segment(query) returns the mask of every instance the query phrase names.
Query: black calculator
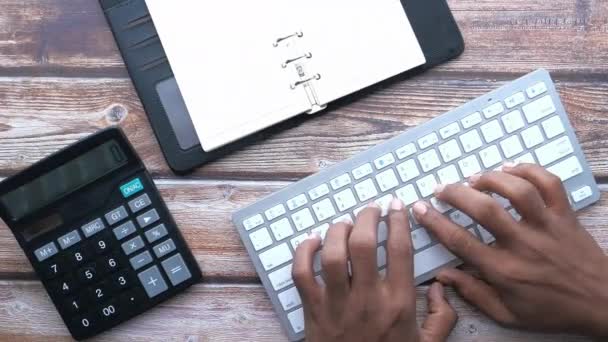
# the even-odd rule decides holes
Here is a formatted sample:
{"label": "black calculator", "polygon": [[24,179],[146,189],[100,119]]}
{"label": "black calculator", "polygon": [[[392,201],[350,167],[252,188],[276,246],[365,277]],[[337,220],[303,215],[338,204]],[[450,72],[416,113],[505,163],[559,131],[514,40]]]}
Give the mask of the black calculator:
{"label": "black calculator", "polygon": [[0,215],[10,228],[29,259],[73,337],[78,340],[98,334],[145,311],[200,281],[202,276],[198,266],[144,165],[119,128],[110,128],[82,140],[39,162],[22,172],[0,183]]}

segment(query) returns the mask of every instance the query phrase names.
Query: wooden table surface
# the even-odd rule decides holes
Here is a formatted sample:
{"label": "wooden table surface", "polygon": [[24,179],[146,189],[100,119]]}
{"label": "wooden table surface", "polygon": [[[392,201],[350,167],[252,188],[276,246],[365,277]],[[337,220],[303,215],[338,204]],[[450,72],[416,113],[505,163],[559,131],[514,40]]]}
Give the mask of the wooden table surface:
{"label": "wooden table surface", "polygon": [[[12,175],[51,153],[102,128],[118,124],[123,128],[152,173],[170,209],[203,270],[206,280],[175,299],[98,337],[100,341],[150,340],[215,341],[283,341],[285,337],[230,219],[232,212],[299,179],[323,169],[458,106],[537,68],[545,68],[551,71],[589,162],[603,191],[608,191],[608,0],[449,0],[468,47],[460,58],[409,80],[395,83],[342,107],[202,168],[187,177],[176,177],[167,167],[96,0],[0,0],[0,178]],[[0,341],[69,340],[70,336],[8,228],[0,223]],[[461,317],[451,336],[450,341],[585,341],[583,337],[534,334],[500,328],[449,291],[449,298]],[[605,195],[600,203],[580,214],[582,222],[604,248],[608,251],[608,199]],[[418,289],[418,312],[423,316],[425,286]]]}

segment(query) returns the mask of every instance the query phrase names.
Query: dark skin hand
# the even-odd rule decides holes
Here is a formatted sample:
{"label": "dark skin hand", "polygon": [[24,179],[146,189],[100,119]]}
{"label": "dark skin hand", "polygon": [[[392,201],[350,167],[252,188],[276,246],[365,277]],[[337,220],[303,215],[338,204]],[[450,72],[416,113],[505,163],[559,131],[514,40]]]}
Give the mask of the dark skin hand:
{"label": "dark skin hand", "polygon": [[[439,186],[436,193],[438,199],[463,211],[482,225],[497,238],[496,245],[492,247],[484,245],[465,230],[451,222],[425,202],[419,202],[413,208],[418,221],[437,237],[447,248],[479,271],[479,277],[475,277],[456,269],[445,269],[440,272],[437,279],[445,285],[453,286],[463,298],[504,326],[552,332],[570,332],[599,337],[608,337],[608,259],[595,241],[581,225],[570,206],[560,179],[539,166],[528,164],[516,165],[507,163],[501,172],[492,172],[471,177],[469,187],[459,184]],[[484,192],[496,193],[510,200],[513,206],[522,215],[522,221],[517,222],[490,196]]]}
{"label": "dark skin hand", "polygon": [[[444,297],[442,284],[436,283],[428,291],[428,317],[420,329],[416,321],[416,299],[413,272],[412,246],[408,216],[400,200],[394,200],[388,217],[389,235],[387,244],[388,266],[386,277],[381,277],[377,270],[377,228],[381,213],[377,205],[371,205],[360,213],[355,224],[339,223],[329,229],[321,255],[324,281],[325,285],[321,285],[315,280],[313,268],[314,253],[322,247],[319,235],[313,235],[299,246],[296,252],[293,270],[293,277],[303,302],[307,342],[336,342],[340,341],[357,342],[439,342],[445,340],[456,323],[457,316]],[[348,259],[352,263],[352,278],[348,272]]]}

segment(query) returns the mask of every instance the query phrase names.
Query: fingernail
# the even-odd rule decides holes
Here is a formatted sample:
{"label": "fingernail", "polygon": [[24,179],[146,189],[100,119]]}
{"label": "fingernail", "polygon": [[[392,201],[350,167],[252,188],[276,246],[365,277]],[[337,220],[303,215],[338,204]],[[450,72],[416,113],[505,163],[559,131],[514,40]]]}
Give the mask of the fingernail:
{"label": "fingernail", "polygon": [[416,216],[420,217],[425,215],[428,211],[428,206],[423,202],[418,202],[413,206],[413,210]]}
{"label": "fingernail", "polygon": [[394,198],[391,203],[391,209],[395,211],[399,211],[403,210],[404,206],[402,201],[400,199],[396,198]]}
{"label": "fingernail", "polygon": [[472,184],[474,184],[479,181],[480,177],[481,179],[481,174],[476,174],[474,175],[469,178],[469,182]]}
{"label": "fingernail", "polygon": [[320,234],[316,232],[313,232],[309,234],[305,240],[317,240],[321,238]]}
{"label": "fingernail", "polygon": [[503,165],[503,171],[505,170],[509,170],[515,168],[518,164],[515,162],[505,162]]}
{"label": "fingernail", "polygon": [[342,223],[349,225],[353,225],[353,222],[351,218],[349,217],[344,217],[339,221]]}
{"label": "fingernail", "polygon": [[370,202],[367,206],[367,207],[372,208],[380,209],[380,206],[374,201]]}
{"label": "fingernail", "polygon": [[438,184],[435,188],[434,190],[435,194],[439,194],[444,191],[444,190],[446,186],[443,184]]}

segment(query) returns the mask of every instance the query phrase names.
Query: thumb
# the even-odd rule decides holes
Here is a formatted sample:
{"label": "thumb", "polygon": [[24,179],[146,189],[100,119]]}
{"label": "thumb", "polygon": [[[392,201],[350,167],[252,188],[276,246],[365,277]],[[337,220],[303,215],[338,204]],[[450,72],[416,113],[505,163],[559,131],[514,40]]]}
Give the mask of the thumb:
{"label": "thumb", "polygon": [[428,316],[422,325],[421,332],[421,340],[424,342],[440,342],[445,341],[453,329],[458,319],[457,314],[444,297],[444,290],[441,283],[436,282],[431,285],[427,295],[428,299]]}

